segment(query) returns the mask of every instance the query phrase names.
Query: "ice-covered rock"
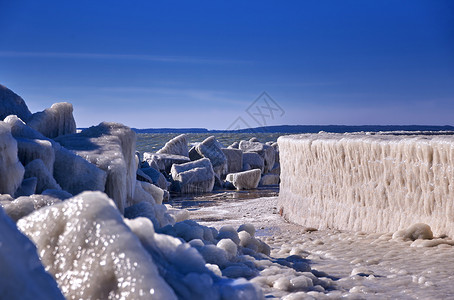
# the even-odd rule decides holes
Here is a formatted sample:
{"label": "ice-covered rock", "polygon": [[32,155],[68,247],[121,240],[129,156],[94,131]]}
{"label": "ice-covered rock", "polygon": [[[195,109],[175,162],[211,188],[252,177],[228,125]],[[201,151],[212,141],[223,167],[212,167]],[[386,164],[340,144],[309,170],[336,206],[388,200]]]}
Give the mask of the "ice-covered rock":
{"label": "ice-covered rock", "polygon": [[22,196],[10,202],[2,202],[2,206],[6,214],[10,217],[15,221],[17,221],[23,217],[28,215],[34,211],[41,208],[45,206],[49,206],[61,202],[61,200],[49,195],[39,195],[35,194],[28,196]]}
{"label": "ice-covered rock", "polygon": [[9,89],[2,85],[0,85],[0,120],[4,120],[8,115],[16,115],[23,120],[27,120],[31,117],[31,113],[28,108],[24,100],[19,96]]}
{"label": "ice-covered rock", "polygon": [[48,171],[52,176],[55,159],[55,154],[53,144],[49,140],[37,139],[30,139],[17,137],[19,138],[16,138],[18,147],[18,157],[22,164],[25,166],[31,162],[36,159],[40,159],[44,164]]}
{"label": "ice-covered rock", "polygon": [[56,139],[61,145],[73,151],[78,155],[84,158],[106,172],[107,176],[105,187],[106,194],[113,199],[120,211],[123,212],[128,199],[133,199],[135,187],[137,166],[135,158],[136,136],[134,132],[129,127],[116,123],[103,122],[96,126],[88,128],[77,134],[61,136]]}
{"label": "ice-covered rock", "polygon": [[179,155],[167,154],[162,153],[160,154],[154,153],[144,152],[143,157],[143,159],[147,162],[149,166],[158,170],[161,172],[169,173],[171,168],[173,164],[180,164],[190,162],[190,160],[188,157]]}
{"label": "ice-covered rock", "polygon": [[280,175],[280,165],[279,163],[275,163],[274,167],[270,170],[269,174]]}
{"label": "ice-covered rock", "polygon": [[236,189],[240,190],[245,189],[253,189],[257,188],[258,185],[261,177],[261,171],[258,169],[254,169],[250,170],[236,173],[231,173],[227,174],[226,181],[230,182],[234,185]]}
{"label": "ice-covered rock", "polygon": [[211,192],[213,188],[215,179],[214,178],[215,175],[210,161],[207,157],[199,160],[178,165],[174,164],[171,169],[171,173],[173,180],[179,182],[181,186],[181,192],[186,193],[198,193]]}
{"label": "ice-covered rock", "polygon": [[14,195],[17,189],[22,183],[23,177],[25,171],[23,166],[18,159],[18,152],[17,143],[11,134],[11,130],[10,125],[0,120],[0,194],[7,194]]}
{"label": "ice-covered rock", "polygon": [[48,138],[46,137],[41,133],[32,128],[26,124],[25,124],[23,120],[19,118],[15,115],[8,115],[4,120],[4,122],[9,124],[11,127],[11,131],[12,135],[16,138],[36,139],[43,140],[48,140]]}
{"label": "ice-covered rock", "polygon": [[[107,176],[106,172],[102,170],[82,157],[77,155],[63,147],[57,145],[57,149],[55,152],[54,172],[53,176],[62,189],[74,195],[75,195],[87,190],[94,191],[104,191],[105,189]],[[71,173],[71,177],[67,175]]]}
{"label": "ice-covered rock", "polygon": [[227,147],[230,149],[238,149],[239,147],[239,142],[236,141],[234,142],[230,145]]}
{"label": "ice-covered rock", "polygon": [[23,234],[18,229],[12,220],[7,217],[0,207],[0,269],[2,273],[2,277],[0,280],[0,299],[64,299],[54,279],[50,274],[46,272],[38,256],[35,245]]}
{"label": "ice-covered rock", "polygon": [[76,124],[73,115],[73,108],[72,104],[66,102],[62,102],[53,104],[50,108],[45,109],[44,111],[35,113],[26,121],[29,126],[38,131],[48,138],[54,138],[63,135],[76,133]]}
{"label": "ice-covered rock", "polygon": [[273,168],[275,161],[275,152],[274,148],[265,144],[259,142],[249,141],[244,141],[244,140],[239,143],[239,149],[243,151],[244,152],[253,152],[258,154],[263,158],[264,162],[264,168],[263,173],[267,173]]}
{"label": "ice-covered rock", "polygon": [[250,169],[259,169],[263,174],[264,170],[264,160],[258,153],[252,152],[246,152],[244,153],[243,154],[243,170],[248,170],[244,168],[246,167],[244,166],[249,166]]}
{"label": "ice-covered rock", "polygon": [[[198,144],[194,147],[195,151],[202,157],[208,158],[211,162],[214,172],[217,174],[218,178],[227,173],[227,158],[222,150],[222,145],[216,140],[214,136],[212,136],[207,138],[202,142]],[[194,160],[193,158],[190,159]]]}
{"label": "ice-covered rock", "polygon": [[165,205],[157,205],[152,203],[148,201],[144,201],[128,207],[125,210],[125,217],[129,219],[134,219],[140,217],[144,217],[150,220],[153,224],[156,229],[160,228],[167,225],[171,225],[175,224],[175,218],[169,214]]}
{"label": "ice-covered rock", "polygon": [[168,192],[154,185],[147,182],[139,181],[138,180],[136,184],[140,184],[143,189],[147,192],[152,195],[157,205],[158,204],[162,204],[163,201],[168,199]]}
{"label": "ice-covered rock", "polygon": [[22,196],[29,196],[35,193],[38,181],[39,180],[35,177],[31,177],[29,178],[24,178],[21,184],[17,190],[16,191],[14,195],[15,198]]}
{"label": "ice-covered rock", "polygon": [[148,167],[149,168],[144,168],[140,169],[143,173],[149,176],[153,183],[154,184],[160,188],[164,190],[167,190],[169,183],[163,174],[154,168]]}
{"label": "ice-covered rock", "polygon": [[392,237],[393,239],[397,239],[400,238],[404,240],[409,240],[414,241],[418,239],[423,239],[427,240],[433,239],[433,233],[429,225],[422,223],[418,223],[412,225],[406,229],[400,230],[394,233]]}
{"label": "ice-covered rock", "polygon": [[59,190],[61,189],[60,185],[58,184],[52,176],[47,167],[41,159],[36,159],[28,163],[25,167],[25,171],[24,178],[37,177],[37,183],[35,193],[41,194],[44,190],[48,189],[52,189]]}
{"label": "ice-covered rock", "polygon": [[419,136],[348,134],[322,134],[283,136],[278,139],[281,168],[281,178],[279,198],[279,206],[287,219],[302,225],[323,228],[333,228],[371,232],[394,232],[418,222],[428,224],[436,235],[445,234],[454,237],[454,212],[453,205],[454,191],[452,183],[454,176],[454,137],[447,135],[423,135]]}
{"label": "ice-covered rock", "polygon": [[260,180],[259,184],[260,186],[275,185],[279,184],[280,177],[279,175],[271,174],[264,174]]}
{"label": "ice-covered rock", "polygon": [[223,152],[227,159],[227,172],[229,173],[233,173],[242,171],[243,165],[243,151],[238,149],[225,148],[221,148],[222,152]]}
{"label": "ice-covered rock", "polygon": [[181,134],[167,142],[163,148],[157,151],[158,154],[170,154],[184,156],[188,157],[189,156],[188,145],[187,139],[185,134]]}
{"label": "ice-covered rock", "polygon": [[37,211],[19,221],[18,226],[36,245],[42,262],[46,268],[56,279],[66,299],[104,299],[108,298],[149,299],[155,297],[159,299],[176,299],[175,294],[159,274],[155,262],[143,247],[139,240],[125,224],[121,215],[113,203],[106,195],[99,192],[85,192],[75,197],[58,204]]}

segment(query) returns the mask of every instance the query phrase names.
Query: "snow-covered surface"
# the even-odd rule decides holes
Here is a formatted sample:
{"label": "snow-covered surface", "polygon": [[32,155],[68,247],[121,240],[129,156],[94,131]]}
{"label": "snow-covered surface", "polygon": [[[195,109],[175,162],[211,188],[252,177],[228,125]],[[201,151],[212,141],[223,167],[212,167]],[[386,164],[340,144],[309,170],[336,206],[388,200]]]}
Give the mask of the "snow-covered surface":
{"label": "snow-covered surface", "polygon": [[1,272],[0,287],[0,299],[64,299],[54,279],[44,269],[37,254],[35,245],[25,236],[19,231],[13,221],[7,216],[0,207],[0,268]]}
{"label": "snow-covered surface", "polygon": [[287,136],[283,136],[278,139],[280,153],[281,177],[279,204],[284,216],[293,222],[312,227],[358,230],[370,232],[392,232],[406,228],[416,223],[424,223],[430,226],[435,235],[445,234],[454,236],[454,146],[454,137],[447,135],[401,136],[393,135],[341,134],[321,133]]}
{"label": "snow-covered surface", "polygon": [[19,162],[17,154],[17,143],[11,134],[11,130],[10,125],[0,120],[0,194],[8,194],[13,195],[17,189],[21,184],[25,170],[22,164]]}
{"label": "snow-covered surface", "polygon": [[454,294],[454,286],[452,285],[454,264],[454,241],[448,238],[429,240],[406,241],[400,238],[392,238],[393,233],[383,234],[366,233],[358,231],[342,231],[329,229],[319,230],[290,223],[280,216],[277,196],[247,200],[225,201],[214,206],[200,208],[191,212],[191,218],[205,226],[213,226],[219,229],[225,226],[237,227],[241,224],[252,223],[257,229],[256,236],[268,244],[271,248],[270,258],[256,263],[260,273],[250,280],[261,286],[267,298],[301,299],[451,299]]}

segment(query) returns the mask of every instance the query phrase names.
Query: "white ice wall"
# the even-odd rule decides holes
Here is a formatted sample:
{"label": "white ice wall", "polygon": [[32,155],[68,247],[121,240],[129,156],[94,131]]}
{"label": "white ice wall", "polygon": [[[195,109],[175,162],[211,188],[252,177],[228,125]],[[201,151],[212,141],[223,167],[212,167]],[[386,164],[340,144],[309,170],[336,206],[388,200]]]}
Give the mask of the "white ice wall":
{"label": "white ice wall", "polygon": [[425,223],[431,226],[435,234],[447,234],[454,237],[454,136],[406,136],[351,134],[330,134],[325,133],[285,136],[278,138],[281,166],[281,178],[279,204],[284,216],[291,221],[308,226],[366,231],[371,232],[390,232],[405,228],[415,223]]}

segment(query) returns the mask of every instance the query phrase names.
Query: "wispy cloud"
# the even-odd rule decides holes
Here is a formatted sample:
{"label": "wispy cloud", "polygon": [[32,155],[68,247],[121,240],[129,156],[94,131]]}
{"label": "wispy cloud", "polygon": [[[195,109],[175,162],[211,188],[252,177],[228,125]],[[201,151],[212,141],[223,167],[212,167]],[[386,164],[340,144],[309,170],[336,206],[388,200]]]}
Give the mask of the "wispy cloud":
{"label": "wispy cloud", "polygon": [[119,54],[99,53],[53,52],[32,52],[10,51],[0,51],[0,57],[23,58],[44,58],[67,59],[94,59],[123,60],[131,60],[144,61],[168,63],[181,63],[204,64],[245,64],[252,63],[252,61],[240,60],[218,59],[184,56],[166,56],[154,55],[132,54]]}

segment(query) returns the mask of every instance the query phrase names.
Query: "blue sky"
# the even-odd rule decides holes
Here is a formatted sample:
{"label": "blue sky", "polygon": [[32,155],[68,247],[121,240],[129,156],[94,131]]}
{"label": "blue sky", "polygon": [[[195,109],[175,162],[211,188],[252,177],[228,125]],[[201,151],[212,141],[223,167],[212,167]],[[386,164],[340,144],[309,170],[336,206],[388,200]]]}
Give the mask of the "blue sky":
{"label": "blue sky", "polygon": [[138,128],[177,127],[204,127],[212,129],[226,129],[239,118],[252,127],[260,125],[246,111],[265,90],[283,112],[267,118],[266,125],[291,124],[411,124],[454,125],[454,2],[449,0],[386,0],[238,1],[21,1],[0,0],[0,83],[10,88],[23,97],[33,112],[42,110],[56,102],[67,101],[73,103],[78,128],[95,125],[104,120],[120,122]]}

